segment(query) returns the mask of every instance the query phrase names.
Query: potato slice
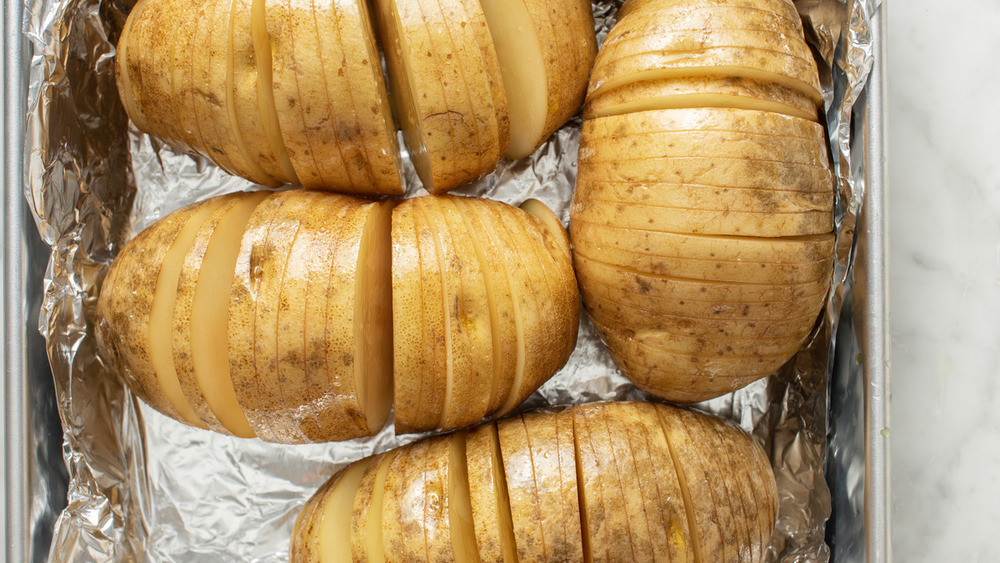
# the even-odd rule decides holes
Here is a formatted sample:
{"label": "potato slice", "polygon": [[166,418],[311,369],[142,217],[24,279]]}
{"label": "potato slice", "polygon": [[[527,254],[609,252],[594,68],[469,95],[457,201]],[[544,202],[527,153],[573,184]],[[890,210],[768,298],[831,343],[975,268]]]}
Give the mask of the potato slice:
{"label": "potato slice", "polygon": [[[424,15],[433,14],[431,19],[444,29],[442,34],[447,38],[446,49],[440,53],[458,75],[458,83],[464,85],[468,114],[460,119],[461,126],[456,128],[453,124],[453,134],[457,134],[455,159],[457,170],[464,172],[464,178],[455,180],[464,184],[475,180],[493,171],[501,157],[506,153],[509,134],[506,143],[501,139],[498,121],[498,112],[508,112],[498,60],[493,49],[488,50],[493,56],[489,62],[484,61],[482,45],[491,45],[492,41],[479,1],[461,0],[424,0]],[[462,136],[462,130],[470,120],[475,136],[475,143],[464,143]],[[494,88],[500,89],[503,102],[501,107],[496,106]],[[448,102],[452,109],[464,107]],[[441,193],[443,189],[436,189],[435,193]],[[453,79],[446,77],[449,82]]]}
{"label": "potato slice", "polygon": [[[663,350],[656,346],[672,338],[661,331],[642,333],[619,331],[593,320],[595,325],[601,333],[611,355],[623,373],[641,389],[656,396],[678,403],[694,403],[704,401],[743,387],[774,372],[788,361],[791,355],[754,357],[723,358],[690,354],[679,354]],[[804,337],[796,342],[795,350],[803,344]]]}
{"label": "potato slice", "polygon": [[141,88],[136,102],[142,106],[152,128],[150,132],[179,151],[183,151],[184,137],[174,106],[172,65],[176,35],[175,24],[183,7],[180,3],[152,2],[142,10],[143,18],[133,29],[133,42],[130,49],[133,53],[139,54],[138,60],[139,80],[136,84]]}
{"label": "potato slice", "polygon": [[433,478],[427,474],[426,469],[429,441],[425,439],[397,452],[391,463],[387,474],[383,504],[382,536],[385,548],[386,562],[397,562],[423,561],[428,560],[428,544],[425,534],[425,514],[434,507],[427,507],[429,480]]}
{"label": "potato slice", "polygon": [[239,133],[247,150],[249,159],[255,161],[266,174],[277,182],[297,184],[298,180],[285,151],[277,118],[273,95],[271,75],[271,52],[264,9],[265,0],[234,0],[231,13],[233,77],[232,82],[233,102]]}
{"label": "potato slice", "polygon": [[395,209],[393,217],[393,301],[394,337],[398,343],[394,350],[394,387],[396,432],[401,433],[434,428],[441,419],[451,365],[449,354],[451,335],[446,307],[450,300],[446,295],[447,283],[438,258],[438,244],[424,211],[415,199],[405,200]]}
{"label": "potato slice", "polygon": [[604,419],[610,439],[611,453],[623,491],[625,512],[629,521],[632,535],[632,550],[637,560],[649,561],[666,560],[666,548],[662,529],[656,527],[656,507],[652,501],[652,495],[655,484],[648,472],[649,466],[639,466],[624,419],[631,405],[627,404],[620,408],[603,408],[600,413]]}
{"label": "potato slice", "polygon": [[424,259],[416,224],[418,212],[413,204],[405,200],[393,210],[391,232],[393,242],[392,277],[393,336],[395,424],[397,432],[406,432],[410,423],[422,426],[431,424],[440,413],[440,401],[434,412],[427,412],[423,404],[425,397],[435,396],[428,390],[425,396],[424,384],[431,380],[441,364],[435,362],[430,370],[422,366],[433,360],[437,349],[437,336],[443,337],[443,321],[438,313],[432,325],[425,317],[424,296],[429,288],[440,292],[440,279],[431,277],[425,280],[422,272]]}
{"label": "potato slice", "polygon": [[554,520],[560,515],[545,512],[542,508],[549,508],[546,501],[557,500],[544,498],[550,491],[540,489],[536,481],[536,473],[532,463],[531,449],[524,423],[521,416],[501,421],[497,425],[499,442],[504,470],[504,475],[509,502],[514,536],[517,540],[517,555],[519,560],[528,561],[543,561],[549,559],[548,551],[550,547],[545,538],[546,529],[554,526]]}
{"label": "potato slice", "polygon": [[481,563],[477,542],[467,461],[466,434],[463,430],[453,435],[449,443],[448,474],[448,487],[450,536],[452,541],[452,551],[455,563]]}
{"label": "potato slice", "polygon": [[213,213],[221,207],[229,207],[235,200],[231,195],[209,200],[195,210],[182,227],[165,255],[161,264],[149,313],[149,326],[147,339],[150,361],[160,387],[171,405],[185,423],[204,429],[205,424],[186,399],[179,382],[171,346],[173,340],[171,330],[178,293],[178,281],[186,255],[195,243],[197,234]]}
{"label": "potato slice", "polygon": [[483,224],[483,220],[475,208],[475,201],[468,198],[448,198],[447,202],[456,207],[476,253],[483,276],[490,316],[493,371],[487,412],[496,412],[505,402],[514,382],[519,363],[523,372],[524,346],[519,328],[520,316],[517,309],[518,303],[513,299],[509,271],[498,250],[498,243]]}
{"label": "potato slice", "polygon": [[525,372],[500,412],[507,413],[523,401],[565,364],[575,345],[579,321],[579,298],[572,266],[566,253],[555,241],[555,236],[534,216],[520,210],[515,211],[500,205],[489,205],[495,220],[494,232],[502,235],[502,224],[510,241],[510,249],[536,249],[536,252],[520,252],[518,257],[507,257],[513,265],[520,262],[521,267],[513,270],[514,275],[523,279],[515,282],[519,294],[534,300],[535,307],[521,307],[526,335],[541,333],[555,335],[544,344],[529,338],[526,342]]}
{"label": "potato slice", "polygon": [[576,198],[584,202],[602,202],[612,206],[620,204],[643,207],[677,209],[696,209],[741,212],[758,212],[762,210],[784,213],[823,211],[832,216],[834,197],[833,192],[804,192],[690,184],[638,182],[613,182],[594,180],[586,177],[577,181]]}
{"label": "potato slice", "polygon": [[[714,260],[744,263],[759,269],[759,264],[804,267],[808,264],[819,263],[831,264],[834,238],[832,233],[805,237],[785,237],[778,239],[769,239],[750,237],[725,237],[663,233],[574,221],[570,226],[574,237],[585,228],[602,237],[604,246],[624,249],[631,248],[636,252],[649,253],[649,255],[691,260]],[[804,282],[826,277],[826,273],[816,276],[811,275],[795,282],[783,282],[777,279],[761,280],[766,282],[778,284]],[[686,275],[690,278],[709,279],[701,276]],[[748,278],[741,278],[748,282],[756,281]],[[628,240],[635,241],[629,246]]]}
{"label": "potato slice", "polygon": [[382,537],[383,507],[385,495],[385,485],[389,468],[395,453],[391,451],[380,455],[365,471],[353,500],[351,522],[351,550],[353,561],[363,561],[373,563],[380,563],[386,560]]}
{"label": "potato slice", "polygon": [[195,243],[187,254],[178,280],[178,294],[173,316],[173,357],[184,394],[201,419],[212,429],[242,437],[255,437],[237,400],[230,373],[228,348],[229,294],[242,234],[252,214],[267,196],[263,191],[244,196],[227,208],[216,211],[199,232]]}
{"label": "potato slice", "polygon": [[484,563],[500,563],[504,561],[516,561],[517,549],[513,537],[512,517],[503,474],[503,465],[495,423],[488,423],[468,432],[466,439],[466,456],[472,516],[480,560]]}
{"label": "potato slice", "polygon": [[659,206],[658,205],[626,204],[612,200],[588,200],[585,196],[574,200],[574,211],[578,219],[604,225],[614,225],[628,229],[641,229],[665,232],[704,235],[765,237],[807,236],[833,232],[832,208],[823,209],[818,206],[814,209],[783,211],[769,209],[763,205],[756,211],[728,210],[720,205],[708,209]]}
{"label": "potato slice", "polygon": [[704,467],[718,477],[713,482],[723,500],[723,507],[717,507],[717,512],[729,512],[734,523],[734,530],[740,546],[744,548],[737,551],[739,561],[759,561],[759,556],[755,559],[751,553],[754,548],[761,548],[761,541],[756,535],[755,516],[761,511],[757,510],[751,511],[747,505],[753,498],[754,493],[748,482],[746,472],[733,472],[728,468],[735,467],[724,437],[729,434],[721,420],[711,420],[706,417],[698,417],[697,424],[692,424],[690,431],[699,433],[699,437],[706,447],[700,460]]}
{"label": "potato slice", "polygon": [[[446,429],[460,428],[476,423],[489,413],[491,394],[484,392],[493,388],[493,344],[489,302],[483,273],[474,247],[470,240],[476,234],[467,230],[461,216],[451,197],[421,199],[431,211],[431,221],[436,224],[440,236],[446,231],[450,240],[447,244],[453,248],[448,262],[447,274],[456,284],[452,328],[455,332],[451,342],[462,342],[462,347],[453,347],[453,371],[439,428]],[[467,367],[461,371],[455,354],[465,354],[463,362]]]}
{"label": "potato slice", "polygon": [[675,561],[696,561],[684,498],[659,421],[655,404],[637,402],[621,404],[618,408],[607,410],[608,422],[623,428],[637,468],[646,515],[649,521],[654,560]]}
{"label": "potato slice", "polygon": [[584,561],[577,483],[572,421],[566,416],[553,416],[541,413],[530,413],[522,416],[526,442],[534,477],[534,485],[538,495],[536,503],[541,516],[539,523],[544,541],[543,546],[546,560],[557,561]]}
{"label": "potato slice", "polygon": [[595,61],[588,96],[596,96],[625,85],[642,81],[661,80],[684,76],[734,76],[772,82],[800,91],[811,98],[818,104],[822,103],[822,96],[819,89],[815,62],[791,55],[777,54],[769,48],[722,46],[692,51],[643,51],[614,57],[610,54],[600,60]]}
{"label": "potato slice", "polygon": [[800,17],[793,3],[788,0],[645,0],[641,1],[631,0],[622,6],[617,15],[618,21],[622,21],[627,17],[669,10],[673,12],[679,11],[712,10],[756,10],[778,15],[784,18],[793,26],[801,29],[801,22]]}
{"label": "potato slice", "polygon": [[592,561],[617,561],[636,558],[633,548],[632,524],[626,511],[623,485],[617,472],[616,463],[611,447],[611,439],[599,403],[573,409],[573,424],[576,446],[578,477],[578,487],[582,488],[581,505],[585,516],[582,521],[589,539],[584,545],[589,545]]}
{"label": "potato slice", "polygon": [[201,45],[198,35],[214,3],[207,2],[192,6],[184,6],[175,13],[172,18],[174,39],[169,57],[169,66],[165,71],[170,73],[171,90],[169,92],[175,114],[173,118],[181,133],[181,139],[189,148],[207,156],[208,152],[194,108],[193,91],[197,86],[191,80],[191,68],[195,57],[191,56]]}
{"label": "potato slice", "polygon": [[149,4],[150,0],[139,0],[132,8],[124,24],[116,47],[115,66],[115,74],[119,95],[127,114],[139,129],[144,132],[151,132],[149,120],[144,111],[144,104],[140,103],[142,93],[140,83],[140,63],[138,58],[134,56],[129,56],[129,46],[135,43],[137,29],[143,22],[142,12]]}
{"label": "potato slice", "polygon": [[475,132],[463,86],[454,64],[446,64],[443,54],[449,51],[441,37],[447,25],[438,14],[426,13],[423,0],[377,0],[376,11],[379,33],[387,67],[395,116],[403,131],[406,144],[417,172],[426,189],[433,193],[445,191],[462,183],[460,172],[456,170],[459,143],[475,145]]}
{"label": "potato slice", "polygon": [[474,67],[479,69],[470,72],[474,81],[482,80],[485,84],[485,95],[490,96],[485,102],[484,126],[486,140],[496,139],[496,150],[491,162],[487,163],[487,169],[493,169],[496,162],[506,155],[510,142],[511,131],[509,105],[503,83],[503,78],[496,47],[481,2],[469,0],[443,0],[442,8],[450,21],[456,21],[449,12],[449,4],[457,11],[460,6],[466,13],[462,30],[469,41],[480,50],[480,63],[473,62]]}
{"label": "potato slice", "polygon": [[[185,113],[189,113],[197,125],[201,140],[198,150],[210,158],[227,172],[248,176],[250,180],[259,183],[263,178],[254,175],[256,170],[249,167],[234,138],[233,125],[230,121],[226,103],[229,39],[228,32],[231,1],[203,2],[204,13],[199,18],[199,24],[184,57],[190,60],[182,80],[176,87],[182,91],[182,98],[188,97]],[[196,45],[200,53],[195,54]]]}
{"label": "potato slice", "polygon": [[688,515],[689,527],[694,545],[694,561],[730,561],[736,558],[727,558],[727,551],[736,539],[727,534],[726,523],[721,520],[716,510],[717,505],[713,499],[712,477],[697,463],[699,455],[699,443],[692,440],[685,428],[685,423],[694,417],[684,410],[659,408],[657,412],[683,495]]}
{"label": "potato slice", "polygon": [[[767,23],[784,22],[780,17],[769,22],[761,17],[761,12],[753,11],[751,23],[732,23],[714,13],[707,16],[708,24],[689,23],[683,19],[677,21],[655,14],[645,18],[637,16],[629,20],[625,26],[616,26],[621,32],[609,37],[602,48],[605,57],[613,59],[651,52],[680,54],[718,48],[748,48],[769,50],[802,60],[806,67],[813,66],[812,76],[816,76],[814,59],[802,36],[784,26],[777,28]],[[793,77],[806,82],[812,77],[804,73]],[[818,90],[818,78],[812,78],[813,86]],[[689,21],[700,18],[685,18]]]}
{"label": "potato slice", "polygon": [[[331,48],[334,34],[320,32],[320,42],[324,64],[324,76],[333,114],[342,120],[349,115],[354,124],[346,123],[347,141],[356,136],[356,142],[345,142],[344,157],[347,164],[352,167],[353,189],[356,193],[403,194],[401,164],[396,133],[396,125],[393,120],[379,52],[367,2],[356,0],[336,2],[336,21],[326,25],[334,15],[330,10],[316,9],[318,29],[336,29],[339,40],[339,49]],[[350,69],[347,61],[358,61],[363,68]],[[325,56],[343,50],[342,59]]]}
{"label": "potato slice", "polygon": [[258,161],[268,150],[258,118],[253,120],[254,115],[259,115],[258,105],[246,97],[256,95],[256,69],[254,63],[253,47],[247,20],[251,0],[226,0],[224,4],[230,6],[225,20],[227,29],[226,58],[225,104],[233,140],[244,163],[250,179],[265,186],[276,187],[282,183],[280,172],[272,157],[266,164]]}
{"label": "potato slice", "polygon": [[354,501],[357,494],[363,477],[379,460],[373,457],[357,461],[343,470],[338,482],[327,494],[319,510],[321,520],[318,528],[318,561],[322,563],[348,561],[352,560],[351,538]]}
{"label": "potato slice", "polygon": [[391,318],[387,315],[392,300],[387,293],[389,280],[389,264],[388,247],[390,202],[362,204],[360,212],[349,214],[344,220],[341,236],[333,256],[331,275],[327,284],[328,291],[325,315],[326,366],[331,396],[337,397],[339,406],[351,424],[341,429],[330,430],[340,436],[370,435],[378,431],[384,423],[391,404],[388,385],[390,374]]}
{"label": "potato slice", "polygon": [[304,563],[320,563],[319,544],[319,529],[321,509],[329,493],[336,485],[345,472],[340,472],[328,481],[309,499],[296,518],[293,528],[292,537],[289,550],[289,560]]}
{"label": "potato slice", "polygon": [[803,31],[800,17],[792,4],[783,0],[766,2],[750,1],[738,1],[730,3],[715,1],[708,2],[667,0],[663,1],[629,2],[629,6],[624,6],[618,11],[617,22],[625,22],[615,35],[633,35],[639,32],[651,32],[650,27],[667,30],[672,29],[752,29],[795,34],[801,39]]}
{"label": "potato slice", "polygon": [[297,430],[291,432],[306,441],[328,441],[340,438],[336,433],[345,426],[336,395],[331,390],[325,364],[325,288],[332,266],[332,253],[341,234],[341,225],[348,208],[358,206],[355,199],[327,195],[315,198],[303,215],[303,220],[290,249],[278,300],[276,331],[276,372],[282,393],[280,403],[273,406],[275,414]]}
{"label": "potato slice", "polygon": [[721,303],[741,304],[746,303],[772,303],[814,298],[821,300],[828,288],[828,280],[824,279],[792,285],[761,284],[720,282],[672,277],[668,275],[624,271],[620,268],[589,260],[578,252],[576,258],[577,269],[586,284],[592,280],[605,287],[633,288],[640,297],[621,297],[625,299],[636,299],[635,304],[663,299],[711,300]]}
{"label": "potato slice", "polygon": [[448,494],[449,488],[448,464],[450,456],[450,443],[454,439],[454,435],[431,438],[428,442],[428,448],[423,459],[425,466],[423,476],[425,499],[425,508],[423,524],[427,551],[426,561],[454,561],[450,520],[452,511],[450,498]]}
{"label": "potato slice", "polygon": [[799,318],[803,316],[816,316],[826,291],[811,296],[806,295],[783,302],[775,302],[763,300],[729,301],[715,299],[710,295],[706,295],[701,298],[677,298],[669,295],[669,290],[658,292],[663,297],[655,301],[643,296],[637,296],[629,292],[623,292],[621,287],[591,280],[583,287],[587,296],[601,299],[612,308],[612,315],[616,315],[612,307],[622,307],[623,317],[626,311],[652,315],[648,320],[652,322],[659,314],[697,319],[701,318],[719,320],[740,319],[765,322],[774,320],[779,321]]}
{"label": "potato slice", "polygon": [[[316,232],[315,249],[303,249],[324,266],[309,270],[304,305],[304,340],[305,354],[302,365],[308,390],[302,394],[305,414],[301,427],[303,433],[314,441],[327,441],[336,437],[356,437],[367,434],[367,428],[359,424],[355,414],[341,405],[341,382],[353,382],[353,363],[344,361],[344,357],[353,355],[354,342],[342,336],[327,341],[327,311],[329,302],[344,298],[336,296],[353,294],[354,288],[331,282],[340,246],[356,236],[357,216],[365,213],[366,209],[356,200],[344,197],[327,224],[329,229]],[[294,390],[286,399],[295,403],[296,397]],[[357,260],[357,256],[343,256],[352,263]],[[295,370],[294,365],[286,364],[284,369]],[[332,363],[328,363],[329,358],[335,359]]]}
{"label": "potato slice", "polygon": [[[236,215],[235,208],[240,206],[249,214],[257,204],[244,200],[252,198],[258,203],[264,194],[246,194],[245,198],[231,197],[209,215],[198,228],[191,244],[182,256],[174,286],[175,294],[174,303],[171,308],[168,326],[163,328],[164,345],[169,347],[170,358],[180,390],[198,417],[208,429],[225,434],[233,434],[218,419],[207,402],[198,377],[206,374],[196,372],[192,349],[195,345],[193,338],[192,317],[197,316],[203,322],[206,303],[203,290],[202,300],[198,304],[201,308],[196,311],[194,302],[206,253],[216,231],[223,219],[231,214]],[[203,284],[217,286],[224,296],[229,288],[222,283],[206,279]],[[234,222],[229,220],[220,231],[216,246],[225,238],[221,231],[234,229]],[[217,309],[226,307],[227,301],[224,297],[208,303]],[[218,248],[206,268],[219,268]],[[228,236],[230,240],[235,237],[237,246],[241,230]],[[199,367],[204,368],[204,357],[199,357]],[[198,331],[204,331],[204,325],[199,322]],[[247,430],[246,436],[253,436],[252,431]],[[243,225],[238,223],[235,228],[241,229]],[[223,342],[222,351],[227,347]],[[151,322],[151,331],[155,325]]]}
{"label": "potato slice", "polygon": [[358,258],[354,283],[355,303],[353,332],[355,345],[354,360],[354,381],[357,405],[366,429],[370,435],[377,433],[384,425],[392,405],[392,364],[393,350],[392,327],[391,265],[392,261],[391,217],[394,203],[391,199],[369,205],[358,249]]}
{"label": "potato slice", "polygon": [[[262,397],[257,369],[257,312],[258,288],[263,283],[274,285],[273,278],[280,277],[284,269],[286,254],[273,255],[267,245],[272,225],[280,208],[298,192],[286,191],[273,194],[256,207],[246,223],[238,251],[230,292],[228,321],[227,325],[230,372],[237,399],[250,426],[256,434],[257,429],[266,426],[268,413],[260,407],[267,397]],[[269,386],[278,382],[267,382]]]}
{"label": "potato slice", "polygon": [[668,158],[595,163],[591,162],[580,162],[578,170],[578,180],[632,183],[655,182],[668,182],[680,184],[692,184],[809,192],[831,192],[833,188],[833,179],[830,168],[799,164],[746,159],[736,159],[707,156],[675,156]]}
{"label": "potato slice", "polygon": [[552,252],[552,248],[557,248],[567,257],[571,256],[570,249],[570,242],[568,234],[562,223],[552,210],[547,207],[544,203],[536,199],[527,199],[519,207],[539,220],[545,229],[542,231],[544,245]]}
{"label": "potato slice", "polygon": [[702,77],[679,77],[672,79],[627,84],[598,96],[589,97],[583,112],[584,119],[663,109],[706,107],[735,108],[779,113],[818,122],[820,109],[812,98],[800,92],[781,85],[739,77]]}
{"label": "potato slice", "polygon": [[241,257],[247,256],[248,278],[242,276],[241,267],[236,271],[242,285],[249,278],[254,302],[253,327],[253,381],[242,380],[249,386],[237,386],[237,395],[252,428],[263,440],[284,443],[297,443],[305,439],[282,409],[285,395],[278,368],[278,343],[280,296],[291,251],[305,218],[314,210],[320,197],[320,193],[308,191],[296,191],[285,198],[284,203],[274,211],[266,238],[255,244],[244,254],[246,246],[241,247]]}
{"label": "potato slice", "polygon": [[181,418],[157,377],[149,352],[150,316],[154,301],[163,260],[184,227],[199,208],[209,204],[203,202],[174,212],[140,233],[119,253],[109,271],[97,305],[98,326],[105,346],[119,361],[121,375],[140,398],[156,410],[176,419]]}
{"label": "potato slice", "polygon": [[[288,158],[302,186],[309,188],[349,189],[353,183],[349,170],[345,167],[339,140],[336,136],[338,127],[333,121],[324,81],[310,78],[323,76],[322,59],[319,49],[319,31],[314,3],[293,2],[289,0],[263,0],[272,66],[272,93],[279,130]],[[333,52],[326,55],[332,58],[341,53]],[[351,68],[352,73],[365,69]]]}
{"label": "potato slice", "polygon": [[483,0],[482,5],[496,49],[507,97],[511,123],[511,142],[506,155],[514,160],[528,156],[576,112],[582,102],[586,87],[587,74],[596,54],[593,20],[590,11],[577,6],[569,6],[569,13],[553,21],[552,12],[557,14],[566,6],[537,0],[518,0],[511,2],[496,0]]}
{"label": "potato slice", "polygon": [[[685,235],[665,234],[660,239],[655,232],[616,228],[577,220],[571,226],[572,235],[578,246],[576,252],[589,259],[626,269],[690,279],[724,282],[770,283],[777,285],[790,285],[829,278],[832,273],[832,254],[828,254],[828,258],[814,261],[795,261],[780,263],[784,256],[791,256],[793,260],[801,260],[811,245],[805,241],[778,239],[773,240],[744,238],[728,241],[722,238],[706,237],[704,242],[696,240],[700,235]],[[743,241],[774,242],[775,256],[756,261],[752,258],[726,257],[724,251],[738,249]],[[691,254],[698,256],[695,247],[710,248],[702,257],[685,256]],[[677,247],[655,244],[675,236],[673,242]],[[754,245],[743,245],[748,255]],[[719,251],[711,246],[714,241]]]}

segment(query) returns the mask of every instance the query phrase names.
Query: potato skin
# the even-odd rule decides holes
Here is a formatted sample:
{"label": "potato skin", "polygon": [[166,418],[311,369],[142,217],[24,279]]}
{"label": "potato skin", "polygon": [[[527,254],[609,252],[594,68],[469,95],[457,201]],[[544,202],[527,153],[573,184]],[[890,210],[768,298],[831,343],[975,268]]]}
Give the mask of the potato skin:
{"label": "potato skin", "polygon": [[722,2],[711,0],[631,0],[599,54],[588,93],[588,111],[581,133],[578,174],[570,225],[575,265],[585,306],[622,373],[647,392],[674,402],[697,402],[725,394],[772,373],[792,358],[808,337],[827,298],[834,263],[834,186],[825,133],[810,105],[820,103],[818,77],[793,6],[785,0]]}
{"label": "potato skin", "polygon": [[[449,528],[449,490],[437,485],[451,473],[446,441],[467,440],[476,538],[481,560],[499,561],[498,539],[502,534],[495,529],[500,519],[486,514],[512,513],[515,545],[520,561],[633,560],[664,561],[761,562],[775,523],[777,504],[776,486],[767,455],[753,438],[729,423],[701,413],[655,403],[623,402],[591,404],[512,417],[463,433],[428,438],[391,451],[408,463],[391,465],[386,478],[382,537],[386,539],[387,559],[424,560],[424,554],[434,553],[434,561],[454,561],[453,538],[425,536],[424,529],[441,531]],[[323,516],[312,507],[321,506],[331,487],[325,486],[307,504],[292,533],[291,553],[305,552],[314,520]],[[503,481],[490,483],[481,476],[491,475],[489,454],[484,454],[484,437],[495,430],[499,436]],[[509,507],[496,505],[508,494],[492,494],[483,487],[509,490]]]}

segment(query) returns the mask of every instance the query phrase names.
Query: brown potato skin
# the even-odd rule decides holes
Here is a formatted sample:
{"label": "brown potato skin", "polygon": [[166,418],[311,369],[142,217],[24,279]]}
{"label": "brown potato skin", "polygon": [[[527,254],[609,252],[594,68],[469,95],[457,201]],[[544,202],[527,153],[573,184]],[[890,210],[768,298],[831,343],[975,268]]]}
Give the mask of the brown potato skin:
{"label": "brown potato skin", "polygon": [[622,373],[646,392],[673,402],[697,402],[726,394],[778,370],[804,345],[827,301],[834,263],[834,183],[824,127],[818,122],[819,78],[793,4],[785,0],[683,0],[630,0],[622,10],[595,63],[581,135],[577,181],[571,212],[570,230],[576,271],[585,307]]}
{"label": "brown potato skin", "polygon": [[[777,503],[775,482],[765,453],[753,438],[729,423],[701,413],[655,403],[621,402],[588,404],[512,417],[462,433],[434,436],[390,451],[397,452],[386,476],[381,536],[385,540],[387,560],[455,561],[450,536],[448,487],[441,486],[449,467],[449,440],[466,440],[476,539],[480,561],[502,561],[499,517],[507,509],[512,516],[517,558],[521,561],[664,561],[737,563],[761,561],[774,526]],[[331,488],[325,485],[306,505],[291,536],[291,553],[305,552],[316,513],[311,507],[321,505]],[[498,432],[503,471],[494,471],[489,435]],[[509,492],[509,506],[498,506],[497,486]],[[504,476],[501,483],[491,482],[496,474]]]}

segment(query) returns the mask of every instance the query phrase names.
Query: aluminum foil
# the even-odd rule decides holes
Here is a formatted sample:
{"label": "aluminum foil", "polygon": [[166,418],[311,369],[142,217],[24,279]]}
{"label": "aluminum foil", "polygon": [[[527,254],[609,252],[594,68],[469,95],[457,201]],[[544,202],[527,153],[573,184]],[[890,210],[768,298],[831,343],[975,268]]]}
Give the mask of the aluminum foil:
{"label": "aluminum foil", "polygon": [[[394,436],[391,425],[373,438],[325,445],[283,446],[222,436],[182,425],[139,403],[97,354],[92,324],[99,286],[114,254],[136,233],[172,210],[202,198],[252,187],[247,181],[231,177],[204,159],[177,153],[131,126],[118,99],[113,72],[114,47],[132,1],[126,0],[25,0],[25,31],[31,54],[25,192],[42,238],[53,250],[44,283],[39,328],[46,341],[63,428],[63,454],[70,480],[67,503],[52,532],[50,561],[286,561],[291,527],[302,503],[333,473],[352,460],[414,440],[420,436]],[[780,490],[780,517],[769,551],[768,561],[825,561],[830,558],[823,531],[832,506],[823,473],[827,439],[828,380],[838,319],[852,257],[856,219],[863,191],[860,163],[852,159],[851,113],[872,63],[868,18],[877,5],[877,0],[802,0],[797,3],[821,69],[832,153],[839,180],[837,268],[828,306],[806,347],[776,375],[698,407],[728,418],[752,432],[769,450]],[[569,123],[528,160],[502,163],[495,173],[460,191],[515,203],[532,196],[551,206],[566,222],[575,176],[579,121]],[[568,364],[520,408],[525,409],[606,399],[648,398],[619,375],[592,325],[584,317],[578,344]],[[600,41],[613,23],[618,1],[602,0],[593,3]],[[406,175],[410,193],[415,192],[412,170]]]}

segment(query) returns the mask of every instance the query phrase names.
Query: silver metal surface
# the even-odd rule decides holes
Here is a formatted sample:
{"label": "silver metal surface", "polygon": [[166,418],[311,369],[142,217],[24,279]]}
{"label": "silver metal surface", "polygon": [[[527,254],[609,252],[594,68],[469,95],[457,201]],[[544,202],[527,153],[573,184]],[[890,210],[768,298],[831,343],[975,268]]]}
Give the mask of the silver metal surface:
{"label": "silver metal surface", "polygon": [[5,555],[8,562],[28,561],[29,483],[27,468],[28,452],[28,397],[25,374],[24,317],[25,275],[23,233],[24,201],[21,189],[25,122],[25,102],[23,44],[21,29],[23,6],[18,0],[7,0],[4,6],[4,41],[5,72],[3,94],[5,118],[5,138],[3,204],[5,235],[4,256],[5,273],[3,282],[5,363],[4,367],[5,433],[5,532],[6,538]]}
{"label": "silver metal surface", "polygon": [[886,4],[884,0],[872,16],[873,44],[876,61],[868,80],[866,101],[865,140],[866,161],[865,178],[867,186],[863,208],[857,261],[867,274],[863,277],[865,301],[861,304],[860,343],[863,356],[865,411],[865,479],[864,498],[867,562],[882,563],[891,561],[889,453],[890,424],[889,419],[890,363],[889,350],[888,217],[887,115],[885,104],[886,84],[887,40]]}

